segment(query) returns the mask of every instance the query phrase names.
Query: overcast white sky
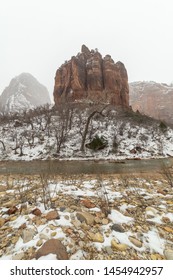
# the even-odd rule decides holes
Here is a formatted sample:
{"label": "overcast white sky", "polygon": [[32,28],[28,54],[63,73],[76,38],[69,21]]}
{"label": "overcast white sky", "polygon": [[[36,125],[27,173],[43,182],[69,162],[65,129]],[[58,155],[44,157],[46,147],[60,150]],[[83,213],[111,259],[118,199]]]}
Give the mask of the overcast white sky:
{"label": "overcast white sky", "polygon": [[103,55],[110,54],[115,61],[122,61],[125,65],[128,71],[129,81],[146,80],[169,83],[173,82],[173,0],[0,0],[0,94],[13,78],[23,72],[29,72],[48,88],[51,96],[53,91],[55,72],[64,61],[70,59],[72,55],[76,55],[80,50],[82,44],[86,44],[91,49],[97,48]]}

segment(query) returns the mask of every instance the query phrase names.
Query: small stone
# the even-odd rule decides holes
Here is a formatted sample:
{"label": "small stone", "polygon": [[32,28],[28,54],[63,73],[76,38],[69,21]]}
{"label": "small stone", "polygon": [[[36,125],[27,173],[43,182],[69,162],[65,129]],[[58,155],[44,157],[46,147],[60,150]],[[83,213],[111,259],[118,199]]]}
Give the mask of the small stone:
{"label": "small stone", "polygon": [[81,200],[81,204],[85,206],[85,207],[91,209],[89,208],[94,208],[96,205],[89,200],[87,199],[83,200]]}
{"label": "small stone", "polygon": [[112,249],[114,249],[120,251],[124,251],[129,247],[125,244],[117,243],[114,239],[111,241],[111,245]]}
{"label": "small stone", "polygon": [[103,225],[107,225],[109,223],[108,219],[105,218],[101,220],[101,222]]}
{"label": "small stone", "polygon": [[67,234],[72,235],[73,234],[73,230],[71,228],[67,228],[65,231]]}
{"label": "small stone", "polygon": [[15,214],[17,212],[18,208],[16,206],[12,206],[9,210],[8,208],[7,214],[10,215]]}
{"label": "small stone", "polygon": [[96,242],[103,243],[104,242],[104,238],[102,234],[99,233],[99,232],[95,234],[91,232],[88,232],[88,235],[91,241]]}
{"label": "small stone", "polygon": [[113,251],[111,247],[107,246],[106,248],[105,246],[105,249],[108,255],[112,255],[113,253]]}
{"label": "small stone", "polygon": [[166,195],[168,193],[163,190],[159,189],[158,191],[157,189],[157,193],[164,195]]}
{"label": "small stone", "polygon": [[151,256],[151,260],[162,260],[164,258],[159,254],[151,254],[150,258]]}
{"label": "small stone", "polygon": [[22,252],[17,254],[13,256],[12,255],[12,260],[22,260],[24,256],[24,252]]}
{"label": "small stone", "polygon": [[98,232],[98,233],[95,234],[94,239],[93,241],[96,242],[103,243],[104,241],[104,236]]}
{"label": "small stone", "polygon": [[39,216],[35,216],[32,221],[33,221],[33,224],[34,222],[36,226],[38,226],[42,224],[42,221],[40,217]]}
{"label": "small stone", "polygon": [[165,249],[164,251],[164,255],[167,260],[173,260],[173,250],[171,249]]}
{"label": "small stone", "polygon": [[91,225],[95,224],[94,223],[94,216],[92,214],[85,212],[78,212],[76,215],[79,221],[80,219],[80,222],[86,222],[86,224]]}
{"label": "small stone", "polygon": [[112,230],[123,233],[124,232],[125,232],[124,228],[119,224],[113,224],[111,228]]}
{"label": "small stone", "polygon": [[51,202],[54,202],[58,200],[58,197],[53,197],[52,199],[51,197]]}
{"label": "small stone", "polygon": [[52,230],[58,229],[57,228],[57,226],[56,226],[52,224],[51,223],[48,227]]}
{"label": "small stone", "polygon": [[5,219],[1,218],[0,219],[0,227],[2,227],[5,223],[6,222]]}
{"label": "small stone", "polygon": [[131,236],[128,237],[128,238],[131,243],[132,243],[137,247],[141,248],[142,246],[142,242],[135,238]]}
{"label": "small stone", "polygon": [[11,218],[10,216],[10,221],[14,221],[19,217],[17,216],[12,216]]}
{"label": "small stone", "polygon": [[12,245],[13,244],[16,244],[19,239],[19,237],[18,236],[14,236],[11,240]]}
{"label": "small stone", "polygon": [[42,233],[40,233],[39,236],[40,239],[43,240],[48,240],[49,239],[48,236]]}
{"label": "small stone", "polygon": [[24,223],[18,228],[21,229],[26,229],[26,223]]}
{"label": "small stone", "polygon": [[73,223],[74,227],[78,229],[81,225],[81,222],[78,220],[74,220],[73,222],[72,220],[72,225]]}
{"label": "small stone", "polygon": [[46,216],[47,221],[48,220],[51,220],[60,219],[59,215],[57,211],[53,210],[54,211],[50,211]]}
{"label": "small stone", "polygon": [[81,225],[81,228],[86,231],[90,230],[90,226],[83,222]]}
{"label": "small stone", "polygon": [[42,214],[40,210],[41,209],[35,208],[31,213],[36,216],[41,216]]}
{"label": "small stone", "polygon": [[38,259],[43,256],[45,256],[49,254],[56,254],[58,260],[68,260],[69,258],[67,253],[66,250],[65,246],[57,239],[51,239],[47,241],[42,245],[42,246],[36,253],[36,259]]}
{"label": "small stone", "polygon": [[56,232],[52,232],[51,235],[51,237],[54,237],[57,233]]}
{"label": "small stone", "polygon": [[40,247],[43,243],[43,240],[38,240],[38,243],[37,241],[36,246]]}
{"label": "small stone", "polygon": [[169,227],[163,227],[164,230],[170,233],[173,233],[173,228]]}
{"label": "small stone", "polygon": [[94,221],[96,222],[94,223],[101,224],[101,219],[99,217],[95,217]]}
{"label": "small stone", "polygon": [[85,242],[81,241],[79,241],[79,245],[81,249],[82,248],[85,246]]}
{"label": "small stone", "polygon": [[67,220],[69,220],[69,216],[67,215],[66,215],[63,217]]}
{"label": "small stone", "polygon": [[34,229],[25,229],[22,233],[23,244],[24,243],[26,243],[32,240],[35,234],[36,233]]}
{"label": "small stone", "polygon": [[89,239],[93,241],[95,234],[91,232],[88,232],[88,235]]}
{"label": "small stone", "polygon": [[164,223],[170,223],[171,222],[169,218],[168,217],[164,217],[163,215],[162,220]]}
{"label": "small stone", "polygon": [[71,220],[75,220],[76,218],[74,213],[71,213],[70,216]]}
{"label": "small stone", "polygon": [[173,201],[172,200],[168,200],[167,202],[166,200],[166,203],[172,205],[173,203]]}

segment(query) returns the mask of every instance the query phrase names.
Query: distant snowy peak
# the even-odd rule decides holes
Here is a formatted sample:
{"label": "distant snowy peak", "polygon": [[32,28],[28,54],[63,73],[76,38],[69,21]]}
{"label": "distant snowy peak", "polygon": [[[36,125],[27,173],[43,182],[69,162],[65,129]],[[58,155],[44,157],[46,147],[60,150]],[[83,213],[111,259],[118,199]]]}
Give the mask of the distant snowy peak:
{"label": "distant snowy peak", "polygon": [[130,100],[130,104],[132,107],[134,111],[139,110],[140,112],[150,116],[157,119],[165,121],[168,123],[173,124],[173,112],[172,108],[173,100],[173,87],[171,84],[170,86],[164,83],[157,83],[152,81],[148,82],[142,81],[140,82],[136,82],[130,83],[129,88]]}
{"label": "distant snowy peak", "polygon": [[50,99],[48,91],[45,86],[44,86],[37,81],[31,74],[27,73],[23,73],[18,76],[12,79],[8,87],[7,86],[0,97],[0,111],[8,113],[9,112],[20,112],[24,110],[32,109],[37,107],[51,102]]}

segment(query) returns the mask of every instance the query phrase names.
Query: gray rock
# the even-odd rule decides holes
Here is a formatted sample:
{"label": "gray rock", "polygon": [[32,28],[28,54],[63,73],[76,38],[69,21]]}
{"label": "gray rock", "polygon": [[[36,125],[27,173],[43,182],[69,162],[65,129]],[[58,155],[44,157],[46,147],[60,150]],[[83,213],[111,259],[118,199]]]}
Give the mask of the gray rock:
{"label": "gray rock", "polygon": [[164,251],[164,255],[167,260],[173,260],[173,250],[171,249],[167,249],[165,250]]}
{"label": "gray rock", "polygon": [[25,229],[22,233],[23,244],[24,243],[26,243],[32,240],[36,232],[34,229]]}
{"label": "gray rock", "polygon": [[141,248],[142,246],[142,242],[134,237],[133,236],[129,236],[128,238],[130,242],[136,246],[137,247]]}
{"label": "gray rock", "polygon": [[14,254],[16,255],[12,256],[12,260],[22,260],[24,256],[24,252],[20,252],[22,253]]}
{"label": "gray rock", "polygon": [[108,255],[112,255],[113,253],[113,251],[111,247],[107,246],[106,248],[105,246],[105,249]]}
{"label": "gray rock", "polygon": [[119,224],[113,224],[111,228],[112,230],[123,233],[124,232],[125,232],[124,228]]}

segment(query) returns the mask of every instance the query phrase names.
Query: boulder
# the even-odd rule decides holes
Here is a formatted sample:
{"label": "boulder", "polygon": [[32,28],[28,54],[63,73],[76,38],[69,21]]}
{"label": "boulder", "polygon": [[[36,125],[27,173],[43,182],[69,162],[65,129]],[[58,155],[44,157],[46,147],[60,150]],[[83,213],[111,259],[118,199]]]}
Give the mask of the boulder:
{"label": "boulder", "polygon": [[94,234],[95,233],[89,232],[88,234],[91,241],[96,242],[103,243],[104,241],[104,236],[100,233],[98,232]]}
{"label": "boulder", "polygon": [[7,212],[8,216],[9,215],[15,214],[18,209],[16,206],[13,206],[9,208]]}
{"label": "boulder", "polygon": [[84,222],[89,225],[95,224],[94,223],[94,216],[92,214],[85,212],[78,212],[76,215],[78,219],[80,222]]}
{"label": "boulder", "polygon": [[23,244],[24,243],[26,243],[32,240],[35,234],[36,233],[34,229],[25,229],[22,233]]}
{"label": "boulder", "polygon": [[57,211],[53,210],[54,211],[49,211],[51,212],[47,213],[46,218],[47,220],[51,220],[60,219],[59,215]]}
{"label": "boulder", "polygon": [[113,224],[111,228],[112,230],[123,233],[124,232],[125,232],[124,228],[119,224]]}
{"label": "boulder", "polygon": [[124,251],[129,247],[125,244],[117,243],[114,239],[111,241],[111,248],[114,250],[120,251]]}
{"label": "boulder", "polygon": [[41,216],[42,213],[41,213],[40,209],[36,208],[35,208],[31,213],[36,216]]}
{"label": "boulder", "polygon": [[42,246],[36,253],[35,258],[38,259],[43,256],[45,256],[49,254],[55,254],[58,260],[67,260],[69,259],[65,246],[57,239],[51,239],[47,241],[46,241]]}
{"label": "boulder", "polygon": [[142,242],[134,237],[130,236],[128,238],[130,242],[136,246],[137,247],[141,248],[142,246]]}

